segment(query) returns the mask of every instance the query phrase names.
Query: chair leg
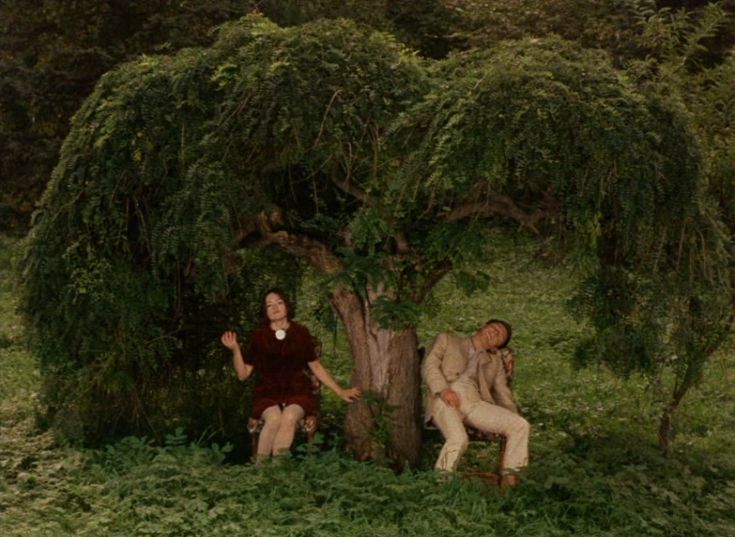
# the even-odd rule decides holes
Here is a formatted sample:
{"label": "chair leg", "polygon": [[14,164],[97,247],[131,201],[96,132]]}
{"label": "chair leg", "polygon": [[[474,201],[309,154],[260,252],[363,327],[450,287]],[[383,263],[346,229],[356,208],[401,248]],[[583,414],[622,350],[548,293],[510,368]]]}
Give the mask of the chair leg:
{"label": "chair leg", "polygon": [[307,454],[309,455],[313,454],[314,447],[313,442],[318,426],[318,420],[316,416],[311,415],[304,418],[304,425],[303,429],[306,433],[307,445]]}
{"label": "chair leg", "polygon": [[259,432],[252,432],[250,433],[251,439],[251,456],[255,461],[257,458],[257,450],[259,438]]}
{"label": "chair leg", "polygon": [[312,455],[314,451],[314,449],[313,440],[315,435],[315,431],[309,431],[306,433],[307,447],[306,451],[307,455]]}
{"label": "chair leg", "polygon": [[499,450],[498,471],[498,475],[503,475],[504,468],[503,464],[506,447],[506,439],[504,435],[499,442]]}

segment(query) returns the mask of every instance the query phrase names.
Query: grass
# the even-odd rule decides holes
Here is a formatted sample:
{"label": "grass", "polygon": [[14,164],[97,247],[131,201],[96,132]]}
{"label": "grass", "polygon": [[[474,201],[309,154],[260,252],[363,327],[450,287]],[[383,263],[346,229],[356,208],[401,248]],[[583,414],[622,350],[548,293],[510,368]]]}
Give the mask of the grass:
{"label": "grass", "polygon": [[[423,469],[396,474],[375,465],[351,461],[334,446],[313,457],[297,451],[295,458],[261,466],[227,463],[227,447],[198,444],[173,431],[164,446],[153,446],[143,438],[128,438],[100,450],[87,450],[58,445],[51,431],[38,430],[34,420],[39,375],[24,348],[21,323],[15,311],[18,296],[13,283],[14,240],[0,239],[0,536],[126,535],[381,536],[417,535],[462,536],[735,536],[735,400],[731,388],[735,380],[735,353],[722,351],[710,361],[702,384],[686,398],[679,414],[673,452],[665,459],[654,446],[659,407],[656,392],[640,377],[621,382],[603,369],[574,370],[568,363],[576,341],[588,329],[570,318],[563,307],[573,282],[565,267],[550,267],[535,259],[528,244],[501,244],[503,255],[491,256],[486,269],[495,277],[488,292],[465,297],[446,279],[433,293],[418,332],[425,346],[440,329],[470,330],[491,316],[508,319],[516,329],[513,343],[518,359],[515,393],[532,426],[532,462],[518,489],[504,492],[475,481],[445,480]],[[495,464],[496,446],[473,444],[462,465],[465,469],[486,468]],[[349,370],[340,333],[335,346],[326,348],[327,365],[344,378]],[[425,446],[424,467],[430,467],[440,440],[429,435]],[[341,406],[329,398],[326,404],[337,420]],[[318,327],[326,343],[329,331]]]}

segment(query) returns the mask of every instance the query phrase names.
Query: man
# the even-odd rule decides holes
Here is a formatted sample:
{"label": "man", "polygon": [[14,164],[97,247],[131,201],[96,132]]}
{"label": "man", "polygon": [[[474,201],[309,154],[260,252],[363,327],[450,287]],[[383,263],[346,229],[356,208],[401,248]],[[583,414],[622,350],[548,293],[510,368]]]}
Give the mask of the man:
{"label": "man", "polygon": [[529,424],[519,413],[508,384],[502,354],[511,352],[506,347],[512,335],[510,324],[493,318],[468,339],[448,333],[442,333],[438,335],[423,363],[422,375],[428,387],[426,421],[433,420],[446,439],[435,465],[437,470],[454,471],[468,444],[468,436],[465,428],[466,424],[485,432],[500,434],[506,437],[506,445],[501,463],[502,473],[501,484],[512,486],[517,484],[516,472],[528,464],[528,454]]}

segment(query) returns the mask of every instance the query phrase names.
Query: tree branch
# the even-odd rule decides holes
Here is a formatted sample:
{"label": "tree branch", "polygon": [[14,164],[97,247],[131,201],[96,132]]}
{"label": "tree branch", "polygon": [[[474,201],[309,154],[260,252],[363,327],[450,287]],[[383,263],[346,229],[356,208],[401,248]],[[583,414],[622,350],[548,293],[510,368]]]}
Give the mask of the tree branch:
{"label": "tree branch", "polygon": [[520,208],[511,197],[488,189],[488,197],[483,201],[465,204],[454,208],[446,215],[446,221],[458,221],[475,215],[480,216],[484,215],[497,214],[511,218],[519,222],[521,227],[527,227],[535,233],[539,234],[537,226],[540,221],[551,217],[557,212],[559,204],[554,198],[550,190],[544,192],[543,201],[540,207],[529,213]]}
{"label": "tree branch", "polygon": [[[384,215],[385,212],[380,204],[371,198],[369,194],[349,181],[349,176],[345,179],[339,179],[338,176],[340,173],[339,165],[335,164],[337,169],[333,169],[330,178],[337,187],[344,192],[352,196],[359,201],[365,206],[370,206],[374,208]],[[410,248],[407,238],[402,232],[398,231],[393,235],[398,253],[406,254]]]}
{"label": "tree branch", "polygon": [[283,220],[280,211],[276,210],[269,214],[262,212],[256,217],[255,224],[264,244],[275,244],[287,252],[306,259],[314,267],[321,272],[327,274],[334,274],[344,270],[344,265],[339,259],[327,246],[313,238],[283,230],[273,230],[274,226],[283,225]]}
{"label": "tree branch", "polygon": [[429,291],[438,283],[440,279],[452,269],[452,263],[448,261],[441,261],[432,271],[427,274],[423,283],[412,295],[412,300],[417,303],[422,303]]}
{"label": "tree branch", "polygon": [[354,184],[350,183],[349,178],[344,180],[337,178],[334,173],[329,175],[333,183],[341,190],[357,199],[365,205],[370,205],[370,198],[368,194]]}

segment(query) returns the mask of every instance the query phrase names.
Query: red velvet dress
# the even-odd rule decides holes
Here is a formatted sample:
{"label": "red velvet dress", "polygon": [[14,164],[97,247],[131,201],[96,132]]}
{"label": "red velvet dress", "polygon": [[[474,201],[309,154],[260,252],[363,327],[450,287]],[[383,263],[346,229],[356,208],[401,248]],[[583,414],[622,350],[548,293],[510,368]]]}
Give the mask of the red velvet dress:
{"label": "red velvet dress", "polygon": [[267,324],[258,327],[251,333],[243,361],[254,367],[255,379],[252,416],[259,419],[264,410],[273,405],[278,405],[282,408],[291,404],[298,404],[304,409],[305,415],[313,414],[316,410],[317,400],[311,380],[306,371],[308,363],[317,359],[313,338],[308,330],[304,325],[291,321],[284,340],[277,340],[275,333]]}

